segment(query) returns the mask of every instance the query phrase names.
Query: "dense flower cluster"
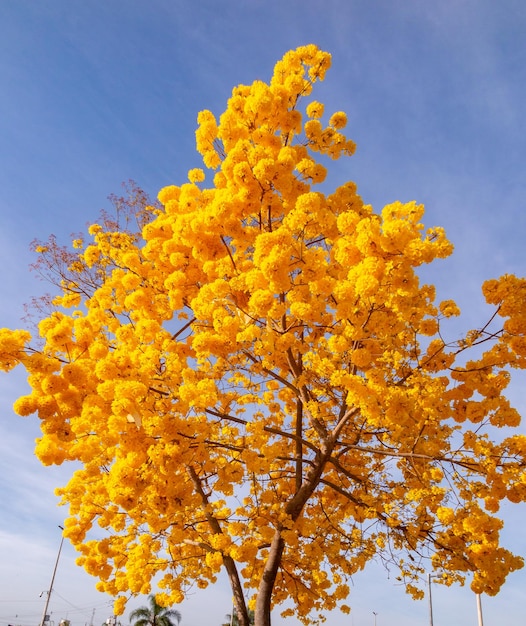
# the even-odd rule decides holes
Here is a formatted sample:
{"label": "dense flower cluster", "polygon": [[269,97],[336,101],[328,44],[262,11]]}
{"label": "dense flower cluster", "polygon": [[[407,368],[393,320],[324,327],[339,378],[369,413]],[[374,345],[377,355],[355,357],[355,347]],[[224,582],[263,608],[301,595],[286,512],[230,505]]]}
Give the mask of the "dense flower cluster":
{"label": "dense flower cluster", "polygon": [[[82,464],[59,494],[70,509],[64,532],[81,553],[79,563],[100,580],[98,588],[119,597],[115,611],[122,612],[125,594],[149,594],[152,578],[159,575],[164,603],[180,602],[191,583],[204,588],[226,567],[242,623],[245,612],[242,584],[254,593],[257,624],[264,624],[270,605],[292,600],[296,616],[307,622],[311,613],[345,606],[349,578],[377,554],[399,566],[401,576],[415,597],[426,554],[447,584],[473,573],[473,590],[495,594],[509,572],[522,566],[522,560],[499,546],[500,521],[493,516],[503,498],[516,502],[526,500],[526,437],[514,435],[497,443],[484,432],[486,427],[516,426],[520,418],[504,396],[510,369],[526,365],[526,281],[509,275],[486,283],[483,292],[504,322],[502,328],[471,330],[462,340],[446,344],[442,328],[448,318],[461,314],[453,300],[436,303],[434,287],[420,284],[417,267],[452,254],[452,246],[441,228],[424,228],[422,205],[395,202],[377,213],[361,199],[351,181],[328,194],[321,190],[329,160],[354,153],[354,144],[343,133],[348,117],[338,110],[324,123],[323,103],[301,104],[330,66],[330,55],[311,45],[287,53],[277,64],[271,81],[236,87],[219,121],[209,110],[199,113],[196,141],[206,169],[190,169],[186,183],[161,189],[158,207],[133,208],[141,227],[137,232],[106,219],[90,227],[88,243],[77,238],[68,254],[52,242],[37,248],[43,262],[62,277],[52,313],[40,321],[41,347],[31,349],[27,332],[0,330],[0,366],[7,371],[20,361],[28,371],[32,391],[14,404],[19,415],[38,414],[43,429],[36,451],[44,465],[74,459]],[[103,540],[90,537],[94,523],[106,530]]]}

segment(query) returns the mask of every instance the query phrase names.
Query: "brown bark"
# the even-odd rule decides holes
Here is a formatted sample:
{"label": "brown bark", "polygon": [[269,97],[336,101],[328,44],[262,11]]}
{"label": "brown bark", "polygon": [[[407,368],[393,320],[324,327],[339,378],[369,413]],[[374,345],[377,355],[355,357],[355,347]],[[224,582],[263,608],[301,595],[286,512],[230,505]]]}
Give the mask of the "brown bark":
{"label": "brown bark", "polygon": [[[272,594],[286,543],[281,535],[281,529],[277,528],[270,546],[269,554],[258,590],[257,594],[255,616],[255,626],[271,626],[271,614]],[[329,459],[333,446],[327,449],[320,455],[316,464],[307,475],[305,481],[286,506],[286,511],[293,521],[297,520],[301,514],[304,506],[320,482],[323,471]]]}
{"label": "brown bark", "polygon": [[[243,589],[235,562],[230,556],[223,555],[223,563],[227,573],[233,594],[233,600],[236,614],[239,626],[250,626],[250,621],[245,599],[243,593]],[[212,514],[207,511],[208,503],[208,499],[200,479],[193,467],[188,466],[187,471],[198,494],[200,495],[206,518],[213,532],[219,534],[223,533],[220,523]]]}
{"label": "brown bark", "polygon": [[254,626],[271,626],[271,607],[272,593],[279,568],[285,544],[283,539],[279,530],[276,530],[270,546],[269,554],[262,577],[258,590],[255,611],[255,622]]}

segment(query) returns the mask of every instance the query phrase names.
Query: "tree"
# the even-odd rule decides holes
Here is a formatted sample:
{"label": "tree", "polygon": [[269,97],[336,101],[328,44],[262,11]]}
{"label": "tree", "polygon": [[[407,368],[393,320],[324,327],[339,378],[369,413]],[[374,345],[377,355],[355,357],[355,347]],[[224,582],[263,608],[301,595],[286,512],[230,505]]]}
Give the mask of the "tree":
{"label": "tree", "polygon": [[180,612],[174,609],[167,609],[159,604],[156,599],[155,595],[151,594],[149,597],[149,607],[141,607],[132,611],[129,617],[132,626],[174,626],[174,623],[179,624],[181,620],[181,616]]}
{"label": "tree", "polygon": [[[235,611],[232,613],[225,615],[225,622],[223,622],[222,626],[239,626],[239,620]],[[249,624],[252,626],[254,623],[255,616],[253,610],[249,608],[248,613]]]}
{"label": "tree", "polygon": [[[330,66],[330,55],[311,45],[289,52],[277,63],[271,81],[236,87],[219,122],[209,110],[199,113],[195,142],[214,181],[206,187],[204,170],[189,170],[189,182],[160,190],[158,206],[148,207],[139,190],[120,204],[117,218],[104,217],[66,249],[53,240],[35,245],[38,269],[60,288],[38,326],[39,342],[25,330],[0,330],[0,365],[7,371],[20,362],[28,370],[31,393],[16,400],[15,411],[21,415],[38,414],[43,431],[35,450],[44,465],[74,460],[82,465],[57,492],[70,509],[64,533],[80,552],[79,564],[99,579],[98,588],[116,596],[115,614],[123,612],[126,594],[150,593],[152,578],[163,591],[156,599],[165,606],[182,601],[189,586],[207,587],[224,568],[229,578],[240,626],[249,626],[249,608],[255,609],[255,626],[269,626],[272,607],[289,600],[293,608],[284,611],[308,623],[314,614],[345,606],[349,579],[375,557],[397,570],[409,593],[421,598],[419,581],[430,566],[446,585],[470,577],[473,591],[496,594],[508,574],[524,562],[499,544],[499,502],[526,500],[526,438],[513,430],[521,419],[504,394],[512,370],[526,367],[526,280],[510,275],[484,282],[483,291],[490,307],[487,320],[457,338],[459,309],[452,300],[436,301],[434,286],[420,283],[419,268],[453,252],[442,228],[423,228],[423,206],[396,202],[375,213],[349,181],[327,194],[321,186],[331,160],[353,154],[354,145],[344,134],[346,114],[337,111],[324,124],[322,103],[302,104]],[[89,533],[94,523],[107,532],[101,539]]]}

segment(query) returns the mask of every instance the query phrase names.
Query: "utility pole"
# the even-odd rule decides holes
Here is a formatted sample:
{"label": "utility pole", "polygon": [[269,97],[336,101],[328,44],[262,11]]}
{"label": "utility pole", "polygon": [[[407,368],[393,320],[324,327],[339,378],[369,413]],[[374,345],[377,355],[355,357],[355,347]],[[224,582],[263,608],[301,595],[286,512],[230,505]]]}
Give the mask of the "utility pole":
{"label": "utility pole", "polygon": [[[40,624],[40,626],[44,626],[47,616],[47,612],[52,591],[59,560],[64,539],[63,533],[62,536],[57,556],[54,568],[49,589],[47,595],[46,601]],[[62,526],[58,526],[62,531],[64,530]]]}
{"label": "utility pole", "polygon": [[481,600],[481,596],[480,594],[476,594],[477,604],[478,624],[478,626],[483,626],[483,618]]}

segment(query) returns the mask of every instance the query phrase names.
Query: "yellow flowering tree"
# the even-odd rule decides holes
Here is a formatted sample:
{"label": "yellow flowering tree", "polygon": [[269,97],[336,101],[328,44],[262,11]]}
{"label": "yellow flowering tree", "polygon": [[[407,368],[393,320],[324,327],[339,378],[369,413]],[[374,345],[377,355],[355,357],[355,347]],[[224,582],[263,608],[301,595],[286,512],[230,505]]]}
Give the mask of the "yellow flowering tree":
{"label": "yellow flowering tree", "polygon": [[496,594],[508,573],[523,566],[523,560],[499,545],[499,502],[526,500],[526,437],[515,432],[520,417],[503,394],[513,369],[526,367],[526,280],[509,275],[483,284],[491,318],[459,339],[447,340],[447,321],[461,312],[453,301],[436,302],[434,287],[419,281],[418,267],[451,254],[453,248],[441,228],[424,229],[420,204],[395,202],[376,212],[362,201],[351,181],[328,193],[321,185],[331,160],[353,154],[355,144],[345,136],[346,114],[336,111],[325,120],[323,104],[305,100],[330,66],[330,55],[311,45],[284,54],[269,82],[236,87],[219,120],[209,110],[199,113],[196,140],[206,170],[191,169],[188,183],[161,189],[158,206],[148,206],[139,192],[111,220],[108,215],[66,250],[52,240],[36,247],[39,269],[60,287],[38,325],[39,339],[24,330],[0,330],[0,366],[7,371],[20,362],[28,371],[31,393],[16,400],[15,411],[22,416],[37,413],[43,431],[35,449],[43,464],[81,463],[58,493],[70,510],[64,532],[80,553],[79,564],[99,579],[98,588],[117,597],[115,611],[120,614],[129,595],[150,593],[153,583],[161,590],[156,601],[165,606],[181,601],[190,586],[205,587],[224,569],[228,575],[240,625],[249,625],[249,609],[254,609],[256,626],[269,626],[271,607],[287,603],[284,615],[296,614],[305,624],[320,612],[344,609],[349,579],[375,557],[396,568],[410,593],[419,598],[418,580],[429,566],[448,584],[470,577],[473,591]]}

